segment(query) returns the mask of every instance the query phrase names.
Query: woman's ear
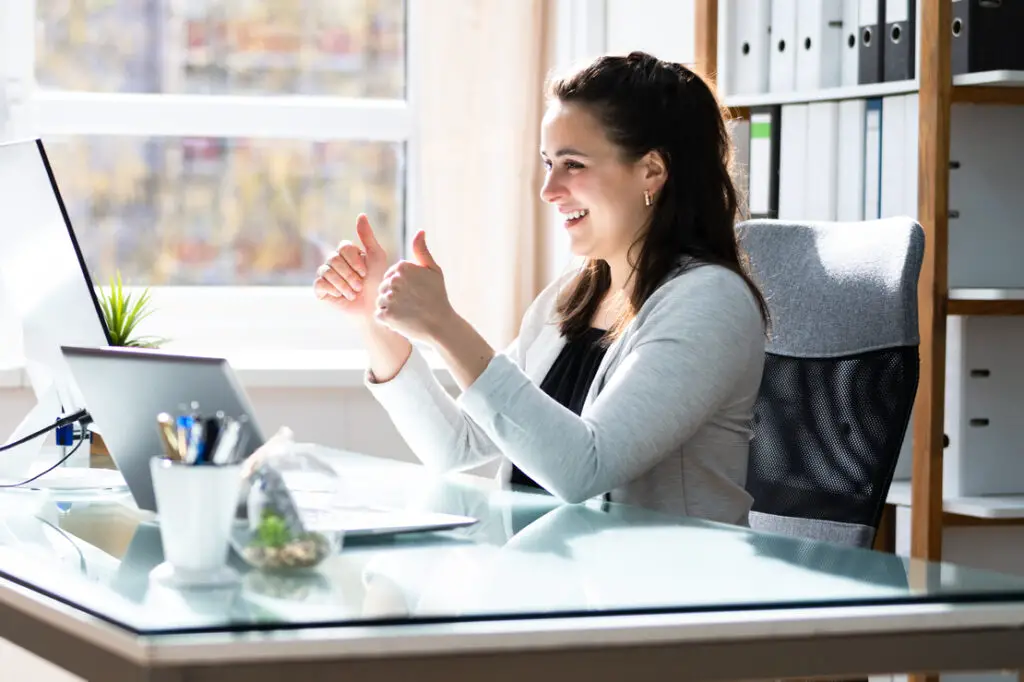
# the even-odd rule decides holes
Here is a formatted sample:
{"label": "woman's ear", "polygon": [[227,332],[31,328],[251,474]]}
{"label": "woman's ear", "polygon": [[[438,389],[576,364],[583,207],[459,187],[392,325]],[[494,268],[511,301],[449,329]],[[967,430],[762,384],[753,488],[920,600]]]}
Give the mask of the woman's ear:
{"label": "woman's ear", "polygon": [[667,165],[661,152],[653,150],[646,153],[640,160],[639,165],[644,183],[648,190],[654,193],[660,191],[667,179]]}

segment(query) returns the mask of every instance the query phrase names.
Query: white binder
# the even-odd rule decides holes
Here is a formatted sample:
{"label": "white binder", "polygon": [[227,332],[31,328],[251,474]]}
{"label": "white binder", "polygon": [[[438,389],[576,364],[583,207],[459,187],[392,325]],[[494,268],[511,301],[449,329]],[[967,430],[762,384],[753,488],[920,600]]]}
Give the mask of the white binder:
{"label": "white binder", "polygon": [[949,210],[948,238],[949,258],[948,283],[950,288],[1024,288],[1024,270],[1020,263],[1020,256],[1024,251],[1024,227],[1021,220],[1021,199],[1024,187],[1024,107],[958,103],[952,106],[950,126]]}
{"label": "white binder", "polygon": [[860,47],[859,24],[860,0],[842,0],[842,43],[840,47],[841,54],[840,59],[840,85],[844,86],[857,85],[859,77],[859,51]]}
{"label": "white binder", "polygon": [[796,63],[797,9],[798,5],[797,0],[771,0],[771,52],[769,62],[769,91],[774,92],[787,92],[795,89],[796,79]]}
{"label": "white binder", "polygon": [[771,216],[777,207],[772,206],[771,191],[774,162],[772,145],[773,127],[780,123],[770,111],[751,111],[750,123],[749,170],[749,185],[748,206],[750,214],[756,216]]}
{"label": "white binder", "polygon": [[906,180],[905,163],[906,156],[905,139],[905,118],[906,112],[905,97],[900,94],[883,98],[882,115],[882,124],[880,218],[884,218],[905,215]]}
{"label": "white binder", "polygon": [[727,80],[730,84],[730,94],[755,94],[767,92],[769,84],[771,0],[728,0],[727,5],[729,27],[733,30],[732,41],[729,47],[729,67],[732,71],[732,76]]}
{"label": "white binder", "polygon": [[919,98],[917,93],[903,95],[904,105],[904,143],[905,155],[903,163],[905,177],[904,184],[904,214],[917,220],[918,214],[918,179],[919,127]]}
{"label": "white binder", "polygon": [[944,430],[950,442],[943,455],[943,485],[945,495],[952,497],[1024,493],[1024,463],[1019,433],[1020,407],[1024,394],[1024,356],[1019,352],[1024,343],[1024,317],[950,316],[947,320],[947,338]]}
{"label": "white binder", "polygon": [[794,104],[781,106],[781,125],[779,187],[779,219],[805,219],[806,175],[808,104]]}
{"label": "white binder", "polygon": [[838,143],[839,103],[835,101],[813,102],[807,107],[805,194],[803,217],[808,220],[832,221],[836,220],[837,206],[837,187],[838,165],[837,161]]}
{"label": "white binder", "polygon": [[844,100],[839,103],[837,166],[837,198],[836,219],[840,221],[859,221],[864,219],[865,187],[865,157],[866,143],[865,132],[867,103],[864,99]]}
{"label": "white binder", "polygon": [[842,0],[799,0],[797,20],[796,83],[796,90],[803,92],[839,86],[841,79],[841,47],[844,33],[842,24],[843,14]]}
{"label": "white binder", "polygon": [[864,203],[863,214],[865,220],[879,219],[880,213],[881,172],[882,154],[882,117],[883,101],[880,97],[865,101],[864,146],[864,190],[863,199]]}

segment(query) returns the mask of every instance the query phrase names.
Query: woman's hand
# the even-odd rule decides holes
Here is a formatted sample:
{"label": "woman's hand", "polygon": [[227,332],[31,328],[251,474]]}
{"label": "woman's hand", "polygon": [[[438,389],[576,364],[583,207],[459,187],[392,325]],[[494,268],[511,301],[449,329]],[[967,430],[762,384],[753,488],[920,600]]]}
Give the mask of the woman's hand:
{"label": "woman's hand", "polygon": [[379,288],[376,303],[376,319],[388,327],[408,338],[433,343],[439,331],[452,324],[457,316],[451,305],[447,295],[443,272],[427,249],[424,231],[419,231],[413,241],[413,251],[416,262],[402,261],[388,269]]}
{"label": "woman's hand", "polygon": [[357,233],[360,245],[347,240],[341,242],[336,250],[317,271],[317,277],[314,282],[314,291],[317,298],[327,302],[343,312],[354,316],[359,322],[367,324],[373,322],[376,305],[376,295],[387,269],[387,254],[376,238],[366,215],[360,214],[357,221]]}

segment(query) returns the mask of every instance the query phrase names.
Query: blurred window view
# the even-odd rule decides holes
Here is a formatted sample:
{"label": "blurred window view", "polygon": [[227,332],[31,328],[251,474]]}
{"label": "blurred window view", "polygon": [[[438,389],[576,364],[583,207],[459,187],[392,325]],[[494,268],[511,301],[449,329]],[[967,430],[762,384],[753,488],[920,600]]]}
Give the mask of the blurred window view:
{"label": "blurred window view", "polygon": [[[190,137],[44,137],[53,168],[94,278],[102,285],[118,268],[128,283],[142,285],[309,285],[326,249],[353,235],[356,214],[366,212],[389,252],[396,255],[404,225],[405,143]],[[401,99],[405,96],[405,0],[36,0],[36,78],[40,89],[102,93],[335,97]]]}

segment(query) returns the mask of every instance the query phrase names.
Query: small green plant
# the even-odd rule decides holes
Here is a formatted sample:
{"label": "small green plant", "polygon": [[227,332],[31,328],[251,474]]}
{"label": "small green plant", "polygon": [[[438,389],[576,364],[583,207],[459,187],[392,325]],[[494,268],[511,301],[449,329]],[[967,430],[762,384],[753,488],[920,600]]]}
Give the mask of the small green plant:
{"label": "small green plant", "polygon": [[267,548],[282,548],[290,539],[290,533],[284,519],[269,509],[264,509],[261,520],[257,530],[260,545]]}
{"label": "small green plant", "polygon": [[152,313],[150,292],[147,287],[137,298],[133,299],[133,294],[124,292],[121,275],[118,270],[110,282],[109,292],[100,291],[99,300],[110,335],[112,346],[156,348],[166,342],[164,338],[151,336],[132,337],[138,324]]}

